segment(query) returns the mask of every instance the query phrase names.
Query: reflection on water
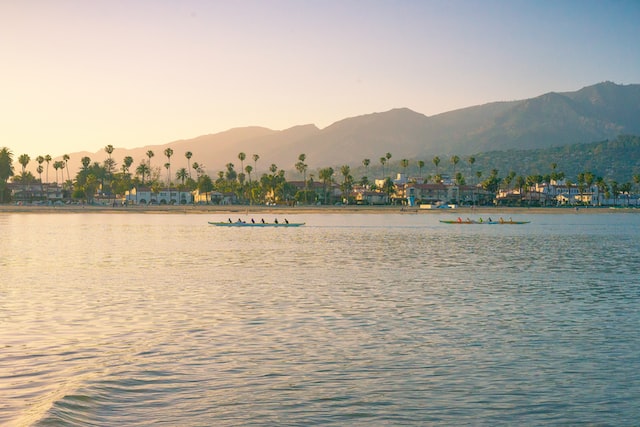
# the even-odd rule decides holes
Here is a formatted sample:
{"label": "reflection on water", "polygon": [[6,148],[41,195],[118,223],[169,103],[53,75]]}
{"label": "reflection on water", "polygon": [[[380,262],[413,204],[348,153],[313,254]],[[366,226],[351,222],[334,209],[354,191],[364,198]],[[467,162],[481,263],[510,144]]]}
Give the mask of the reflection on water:
{"label": "reflection on water", "polygon": [[45,215],[0,215],[0,226],[6,239],[0,250],[0,424],[15,425],[247,425],[477,424],[578,424],[582,423],[633,424],[640,416],[640,316],[637,311],[640,294],[637,283],[640,218],[634,215],[531,215],[527,226],[474,226],[442,225],[436,215],[310,215],[288,218],[308,223],[298,229],[247,229],[210,227],[205,215],[83,214]]}

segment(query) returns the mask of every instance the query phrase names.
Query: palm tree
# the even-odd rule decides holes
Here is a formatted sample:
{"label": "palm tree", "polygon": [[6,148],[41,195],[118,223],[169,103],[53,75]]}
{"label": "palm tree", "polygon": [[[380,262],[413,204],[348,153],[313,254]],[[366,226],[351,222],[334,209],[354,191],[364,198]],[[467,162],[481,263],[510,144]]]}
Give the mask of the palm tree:
{"label": "palm tree", "polygon": [[36,161],[38,164],[39,165],[38,168],[40,171],[38,172],[41,185],[41,190],[43,190],[43,184],[41,176],[42,172],[44,169],[42,166],[42,162],[43,164],[45,160],[44,156],[40,155],[36,157]]}
{"label": "palm tree", "polygon": [[384,166],[387,161],[387,158],[385,157],[380,157],[379,161],[380,161],[382,168],[382,176],[384,179],[385,175]]}
{"label": "palm tree", "polygon": [[29,155],[27,154],[23,154],[19,156],[18,159],[19,164],[21,164],[22,168],[22,176],[26,175],[25,174],[25,171],[27,166],[30,161],[31,160]]}
{"label": "palm tree", "polygon": [[[167,169],[167,174],[168,178],[167,189],[169,191],[171,184],[170,167],[170,163],[168,162],[164,164],[165,169]],[[169,197],[170,199],[170,194]]]}
{"label": "palm tree", "polygon": [[598,188],[598,205],[602,205],[601,198],[608,190],[608,186],[607,184],[602,177],[597,177],[595,180],[597,188]]}
{"label": "palm tree", "polygon": [[192,157],[192,152],[188,151],[185,154],[186,159],[187,157],[188,171],[188,177],[191,178],[191,165],[190,160]]}
{"label": "palm tree", "polygon": [[237,177],[237,173],[234,168],[236,166],[232,163],[227,163],[226,165],[227,171],[225,172],[225,176],[226,180],[230,182],[235,181]]}
{"label": "palm tree", "polygon": [[86,171],[91,163],[91,159],[87,156],[85,156],[81,158],[81,163],[83,167],[84,171],[85,169]]}
{"label": "palm tree", "polygon": [[170,148],[166,148],[164,151],[165,156],[167,157],[168,161],[165,165],[168,171],[168,188],[170,187],[171,179],[171,175],[170,168],[171,164],[170,163],[170,159],[173,154],[173,150]]}
{"label": "palm tree", "polygon": [[249,183],[251,183],[251,172],[253,171],[253,167],[251,165],[247,165],[244,169],[245,171],[249,177]]}
{"label": "palm tree", "polygon": [[619,185],[617,181],[613,180],[610,185],[610,190],[613,196],[614,201],[614,205],[617,205],[617,198],[620,193],[620,189]]}
{"label": "palm tree", "polygon": [[108,155],[110,159],[111,157],[111,156],[115,149],[114,149],[113,145],[109,144],[110,145],[105,146],[104,150]]}
{"label": "palm tree", "polygon": [[151,171],[151,158],[154,157],[154,152],[152,150],[148,150],[146,153],[147,158],[148,156],[148,161],[149,171]]}
{"label": "palm tree", "polygon": [[432,161],[436,168],[436,176],[439,176],[439,172],[438,168],[441,161],[439,157],[437,156],[435,156],[432,160]]}
{"label": "palm tree", "polygon": [[183,187],[184,185],[185,179],[189,177],[188,172],[185,168],[180,168],[176,173],[176,179],[180,180],[182,185]]}
{"label": "palm tree", "polygon": [[0,203],[4,203],[4,199],[6,187],[7,180],[14,175],[13,154],[10,149],[6,147],[2,147],[0,150]]}
{"label": "palm tree", "polygon": [[470,168],[470,174],[472,178],[473,176],[473,166],[476,160],[474,156],[469,156],[467,160],[469,164]]}
{"label": "palm tree", "polygon": [[60,161],[55,161],[53,164],[54,169],[56,174],[56,180],[55,178],[56,186],[58,183],[58,169],[62,168],[61,167],[61,164],[64,164]]}
{"label": "palm tree", "polygon": [[585,186],[586,184],[587,191],[591,192],[592,190],[591,188],[595,180],[595,176],[592,172],[588,171],[584,173]]}
{"label": "palm tree", "polygon": [[365,168],[365,176],[367,176],[367,178],[369,174],[368,172],[368,168],[370,164],[370,159],[366,158],[362,160],[362,162]]}
{"label": "palm tree", "polygon": [[150,172],[149,166],[143,161],[142,161],[136,169],[136,174],[141,176],[142,178],[141,182],[144,187],[145,181],[145,175],[149,174]]}
{"label": "palm tree", "polygon": [[460,160],[459,156],[455,155],[453,155],[450,159],[450,161],[453,166],[453,177],[457,176],[456,175],[456,167]]}
{"label": "palm tree", "polygon": [[246,154],[244,152],[240,152],[237,157],[241,162],[241,166],[240,170],[241,172],[244,171],[244,165],[243,163],[246,158]]}
{"label": "palm tree", "polygon": [[400,163],[402,168],[403,168],[403,173],[405,176],[406,178],[406,170],[409,164],[409,160],[407,159],[401,159]]}
{"label": "palm tree", "polygon": [[259,160],[260,156],[257,154],[253,154],[252,159],[253,157],[254,163],[255,172],[257,175],[258,170],[257,165],[257,161]]}
{"label": "palm tree", "polygon": [[627,206],[629,206],[629,202],[630,202],[629,198],[632,188],[632,183],[630,182],[626,182],[620,185],[620,191],[621,193],[626,195]]}
{"label": "palm tree", "polygon": [[47,154],[48,155],[45,155],[44,159],[46,162],[47,163],[46,176],[47,183],[49,183],[48,173],[49,167],[49,165],[52,160],[52,159],[51,155]]}
{"label": "palm tree", "polygon": [[384,181],[382,188],[383,192],[387,195],[388,201],[391,201],[391,195],[395,190],[395,186],[391,178],[387,177]]}
{"label": "palm tree", "polygon": [[41,191],[43,190],[42,181],[41,175],[44,170],[44,169],[42,165],[38,165],[37,170],[36,168],[38,175],[39,173],[39,178],[41,186]]}
{"label": "palm tree", "polygon": [[298,158],[299,161],[296,163],[295,167],[297,171],[303,175],[304,192],[305,204],[307,203],[307,190],[306,171],[308,166],[303,162],[307,159],[305,154],[300,154]]}
{"label": "palm tree", "polygon": [[126,174],[130,173],[129,172],[129,170],[134,161],[132,157],[130,156],[125,156],[123,160],[123,167],[122,165],[123,171]]}
{"label": "palm tree", "polygon": [[115,162],[112,158],[111,154],[115,151],[114,147],[110,144],[104,148],[104,151],[108,154],[108,158],[105,162],[106,168],[107,170],[108,180],[111,181],[113,173],[115,166]]}
{"label": "palm tree", "polygon": [[424,168],[425,164],[426,163],[422,160],[419,160],[417,163],[419,171],[419,177],[422,178],[422,169]]}
{"label": "palm tree", "polygon": [[63,156],[63,160],[65,164],[65,168],[67,169],[67,178],[69,182],[70,180],[70,174],[68,166],[68,162],[70,158],[71,157],[67,154],[64,154]]}
{"label": "palm tree", "polygon": [[350,174],[350,167],[347,165],[343,165],[341,168],[341,173],[343,176],[343,182],[341,187],[343,199],[348,201],[348,196],[351,191],[352,187],[352,178]]}
{"label": "palm tree", "polygon": [[327,186],[331,183],[334,172],[333,168],[329,167],[325,168],[324,168],[319,171],[319,176],[321,180],[322,178],[323,183],[324,203],[325,204],[327,204]]}

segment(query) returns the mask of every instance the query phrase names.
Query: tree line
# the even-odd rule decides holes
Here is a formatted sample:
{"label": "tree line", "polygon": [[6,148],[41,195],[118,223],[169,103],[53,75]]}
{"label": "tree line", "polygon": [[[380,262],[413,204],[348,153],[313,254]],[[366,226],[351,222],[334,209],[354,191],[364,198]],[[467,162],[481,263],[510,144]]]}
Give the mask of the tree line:
{"label": "tree line", "polygon": [[[372,191],[384,192],[391,199],[397,188],[390,176],[392,154],[387,152],[378,159],[379,165],[373,172],[382,172],[377,180],[368,179],[373,167],[371,159],[363,158],[359,180],[354,177],[355,173],[349,165],[342,165],[338,171],[329,166],[311,171],[306,163],[306,154],[300,154],[292,168],[299,174],[303,185],[295,185],[285,177],[285,170],[272,163],[262,175],[257,176],[259,155],[254,153],[249,160],[244,152],[238,153],[239,169],[231,161],[213,177],[207,174],[203,164],[192,160],[193,152],[184,152],[185,166],[171,172],[175,163],[174,149],[165,148],[160,161],[153,150],[148,150],[136,167],[132,156],[125,156],[119,164],[114,157],[114,146],[108,145],[103,149],[107,156],[102,162],[85,157],[81,158],[81,166],[73,178],[68,167],[69,155],[62,155],[61,160],[53,161],[50,155],[35,156],[37,178],[26,168],[32,160],[28,154],[20,154],[17,159],[21,172],[15,173],[13,153],[7,146],[0,149],[0,203],[11,200],[7,185],[9,178],[14,183],[26,185],[51,184],[49,173],[52,165],[55,175],[55,186],[61,187],[64,199],[91,203],[96,195],[115,198],[134,188],[149,187],[153,193],[166,190],[232,193],[242,203],[334,203],[333,186],[339,187],[342,200],[348,201],[353,189],[357,186]],[[452,155],[448,159],[435,156],[429,161],[400,159],[395,166],[408,178],[408,182],[429,183],[449,183],[453,185],[476,185],[493,194],[500,189],[525,189],[545,182],[564,181],[566,185],[576,184],[581,194],[595,183],[602,194],[615,197],[620,194],[630,194],[640,183],[640,174],[633,175],[631,180],[621,183],[614,180],[607,180],[586,170],[571,178],[558,169],[557,163],[551,163],[547,174],[519,174],[511,170],[501,177],[498,169],[494,168],[487,172],[475,167],[477,157]]]}

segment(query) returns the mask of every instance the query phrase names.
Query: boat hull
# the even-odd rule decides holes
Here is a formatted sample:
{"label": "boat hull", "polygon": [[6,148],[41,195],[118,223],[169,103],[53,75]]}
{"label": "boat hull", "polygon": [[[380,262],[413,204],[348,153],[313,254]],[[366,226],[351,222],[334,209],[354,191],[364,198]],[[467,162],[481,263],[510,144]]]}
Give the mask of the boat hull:
{"label": "boat hull", "polygon": [[481,221],[468,221],[446,220],[440,220],[441,223],[449,224],[472,225],[481,225],[485,224],[490,225],[514,225],[527,224],[531,222],[529,221],[485,221],[479,222]]}
{"label": "boat hull", "polygon": [[209,221],[208,224],[221,227],[297,227],[302,226],[306,223],[264,223],[230,222],[213,222]]}

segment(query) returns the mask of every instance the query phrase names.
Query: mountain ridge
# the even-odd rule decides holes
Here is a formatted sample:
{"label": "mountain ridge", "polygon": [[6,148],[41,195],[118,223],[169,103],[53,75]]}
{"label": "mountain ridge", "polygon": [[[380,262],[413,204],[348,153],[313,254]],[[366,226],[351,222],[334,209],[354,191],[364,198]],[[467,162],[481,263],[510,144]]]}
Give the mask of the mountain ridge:
{"label": "mountain ridge", "polygon": [[[227,164],[232,163],[240,168],[238,153],[243,152],[247,155],[243,165],[253,163],[252,155],[257,154],[261,157],[256,165],[260,174],[266,171],[272,163],[285,170],[293,170],[299,154],[304,153],[310,169],[347,164],[352,166],[361,165],[363,159],[369,158],[372,165],[388,152],[392,153],[391,163],[403,158],[429,161],[435,156],[459,155],[464,156],[483,152],[516,149],[535,149],[612,139],[621,134],[640,134],[640,84],[620,85],[610,82],[603,82],[572,92],[549,92],[533,98],[511,101],[498,101],[428,116],[407,108],[399,108],[342,119],[322,129],[312,124],[299,125],[283,130],[274,130],[257,126],[235,128],[222,132],[160,144],[128,149],[115,147],[113,157],[119,165],[125,156],[134,157],[134,166],[147,159],[145,153],[150,149],[156,153],[151,163],[155,166],[165,163],[164,148],[171,147],[174,151],[172,170],[187,165],[184,154],[187,150],[193,153],[192,161],[200,163],[212,177]],[[81,153],[70,153],[69,167],[74,174],[80,166]],[[101,162],[108,157],[103,150],[87,154],[92,160]]]}

